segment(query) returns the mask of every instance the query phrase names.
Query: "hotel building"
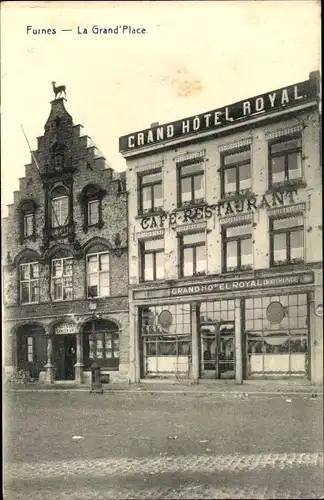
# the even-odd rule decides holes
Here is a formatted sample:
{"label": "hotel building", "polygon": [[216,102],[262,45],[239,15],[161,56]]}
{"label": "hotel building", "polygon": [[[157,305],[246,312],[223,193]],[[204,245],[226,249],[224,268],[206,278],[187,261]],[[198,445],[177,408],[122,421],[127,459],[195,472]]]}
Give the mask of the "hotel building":
{"label": "hotel building", "polygon": [[313,72],[307,80],[192,117],[162,125],[155,123],[149,128],[120,138],[119,149],[127,163],[130,330],[130,381],[135,382],[148,378],[185,377],[197,382],[202,379],[233,379],[238,383],[255,378],[301,378],[320,385],[323,379],[322,208],[321,120],[319,94],[319,73]]}

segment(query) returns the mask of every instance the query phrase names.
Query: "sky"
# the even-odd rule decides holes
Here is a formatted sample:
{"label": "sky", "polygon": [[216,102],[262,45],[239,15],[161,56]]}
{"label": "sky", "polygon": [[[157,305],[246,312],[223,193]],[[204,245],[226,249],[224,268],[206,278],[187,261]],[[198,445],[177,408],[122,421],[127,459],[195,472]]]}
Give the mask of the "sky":
{"label": "sky", "polygon": [[[309,71],[320,70],[320,2],[312,0],[256,1],[138,2],[1,2],[1,177],[2,217],[8,213],[6,205],[13,202],[13,192],[19,188],[19,178],[25,175],[25,164],[30,163],[30,153],[21,128],[23,126],[32,149],[36,149],[37,137],[43,135],[45,123],[50,111],[50,101],[54,98],[51,83],[54,79],[58,85],[65,84],[67,91],[66,108],[73,118],[74,124],[83,124],[85,134],[91,137],[114,169],[120,171],[126,169],[126,162],[118,151],[118,139],[122,135],[147,128],[154,122],[164,123],[194,115],[308,79]],[[113,28],[124,25],[145,29],[147,33],[134,35],[124,34],[109,35],[92,33],[92,27]],[[27,34],[27,26],[37,29],[56,28],[57,35]],[[78,34],[78,25],[81,32],[86,27],[88,34]],[[65,33],[61,29],[73,29]]]}

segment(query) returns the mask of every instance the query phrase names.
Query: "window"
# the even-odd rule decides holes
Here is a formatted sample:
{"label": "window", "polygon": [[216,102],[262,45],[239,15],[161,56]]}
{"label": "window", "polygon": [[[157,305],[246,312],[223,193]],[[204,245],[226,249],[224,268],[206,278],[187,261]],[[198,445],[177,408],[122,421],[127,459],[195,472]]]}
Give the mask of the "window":
{"label": "window", "polygon": [[225,197],[242,194],[251,190],[251,157],[250,148],[245,150],[237,152],[233,152],[222,155],[221,164],[222,164],[221,175],[221,196]]}
{"label": "window", "polygon": [[20,242],[22,245],[25,239],[31,239],[35,241],[36,237],[35,232],[35,215],[37,208],[35,201],[31,199],[23,200],[20,205]]}
{"label": "window", "polygon": [[119,365],[119,327],[112,321],[101,319],[96,319],[86,323],[83,329],[84,338],[83,342],[84,352],[84,364],[86,368],[90,368],[94,360],[98,363],[100,367],[104,367],[110,369],[117,370]]}
{"label": "window", "polygon": [[110,290],[110,258],[109,253],[105,252],[106,253],[96,253],[87,255],[87,294],[88,298],[106,297],[109,296]]}
{"label": "window", "polygon": [[57,188],[52,192],[51,205],[51,219],[52,227],[59,227],[64,226],[68,224],[69,216],[69,202],[67,194],[65,188],[61,186]]}
{"label": "window", "polygon": [[162,174],[161,170],[156,172],[139,176],[139,213],[141,214],[154,212],[162,209],[163,205],[162,188]]}
{"label": "window", "polygon": [[72,300],[72,288],[73,266],[73,260],[69,257],[52,259],[51,273],[52,289],[52,296],[53,300]]}
{"label": "window", "polygon": [[233,227],[228,227],[223,229],[223,253],[224,257],[223,264],[223,272],[229,271],[251,269],[253,263],[251,226],[235,226]]}
{"label": "window", "polygon": [[84,231],[87,232],[89,227],[103,228],[102,207],[102,202],[103,198],[106,194],[106,191],[102,189],[98,186],[93,184],[88,184],[90,185],[85,186],[79,196],[79,200],[81,204],[84,219],[83,228]]}
{"label": "window", "polygon": [[140,243],[141,259],[141,277],[142,281],[153,281],[165,278],[164,277],[164,243],[163,239],[159,238],[160,239],[145,240]]}
{"label": "window", "polygon": [[24,237],[27,237],[33,235],[34,231],[34,214],[25,214],[24,217],[23,227],[24,231]]}
{"label": "window", "polygon": [[290,263],[302,262],[304,259],[304,228],[303,215],[298,216],[278,219],[270,219],[270,259],[271,257],[270,265],[280,265]]}
{"label": "window", "polygon": [[99,222],[99,200],[97,199],[98,200],[93,200],[88,202],[88,226],[95,225]]}
{"label": "window", "polygon": [[[293,294],[289,295],[265,296],[245,300],[245,312],[244,316],[246,336],[247,368],[250,375],[303,375],[307,374],[308,350],[308,333],[309,315],[307,294]],[[283,315],[278,318],[278,322],[269,321],[267,313],[268,307],[274,303],[282,307]]]}
{"label": "window", "polygon": [[188,276],[192,276],[204,274],[206,271],[206,256],[205,233],[196,233],[192,234],[184,235],[180,237],[180,254],[181,276],[185,277]]}
{"label": "window", "polygon": [[25,263],[20,265],[20,300],[21,304],[28,304],[35,303],[39,302],[39,262],[32,262],[30,263]]}
{"label": "window", "polygon": [[270,152],[269,185],[280,183],[302,178],[301,163],[301,138],[296,138],[286,139],[269,145]]}
{"label": "window", "polygon": [[192,164],[190,165],[182,166],[178,167],[179,183],[179,201],[178,205],[181,207],[187,205],[200,203],[200,202],[204,201],[204,169],[202,164]]}
{"label": "window", "polygon": [[104,359],[119,358],[119,340],[118,333],[102,332],[96,332],[95,334],[89,335],[89,359]]}
{"label": "window", "polygon": [[34,337],[27,336],[27,361],[33,363],[34,361]]}

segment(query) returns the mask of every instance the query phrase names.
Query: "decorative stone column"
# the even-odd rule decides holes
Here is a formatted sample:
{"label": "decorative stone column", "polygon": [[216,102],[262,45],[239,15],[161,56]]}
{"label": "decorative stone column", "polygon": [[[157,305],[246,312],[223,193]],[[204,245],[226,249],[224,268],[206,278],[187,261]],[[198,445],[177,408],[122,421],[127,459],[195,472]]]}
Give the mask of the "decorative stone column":
{"label": "decorative stone column", "polygon": [[82,332],[78,332],[76,335],[77,344],[76,349],[76,354],[77,360],[75,366],[74,364],[75,370],[75,381],[80,384],[84,383],[83,382],[83,366],[84,368],[83,359],[83,336]]}
{"label": "decorative stone column", "polygon": [[47,349],[47,362],[45,366],[45,381],[44,379],[45,384],[52,384],[54,381],[53,364],[53,335],[46,328]]}
{"label": "decorative stone column", "polygon": [[243,357],[242,340],[242,326],[241,303],[241,299],[235,299],[235,380],[237,384],[243,384],[243,362],[242,355]]}
{"label": "decorative stone column", "polygon": [[192,364],[192,380],[197,383],[199,379],[199,365],[200,361],[199,356],[199,336],[198,332],[197,309],[197,303],[193,303],[191,306],[191,320],[192,342],[192,350],[191,348],[192,356],[191,362]]}

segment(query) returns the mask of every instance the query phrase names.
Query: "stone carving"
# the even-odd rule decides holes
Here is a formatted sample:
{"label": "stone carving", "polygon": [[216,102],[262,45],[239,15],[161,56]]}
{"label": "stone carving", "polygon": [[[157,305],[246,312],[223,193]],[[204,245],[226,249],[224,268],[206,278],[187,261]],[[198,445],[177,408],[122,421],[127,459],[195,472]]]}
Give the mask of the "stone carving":
{"label": "stone carving", "polygon": [[63,93],[66,99],[66,87],[67,86],[63,85],[56,87],[56,83],[57,82],[53,81],[52,82],[53,91],[55,95],[55,100],[57,97],[58,96],[62,96]]}

